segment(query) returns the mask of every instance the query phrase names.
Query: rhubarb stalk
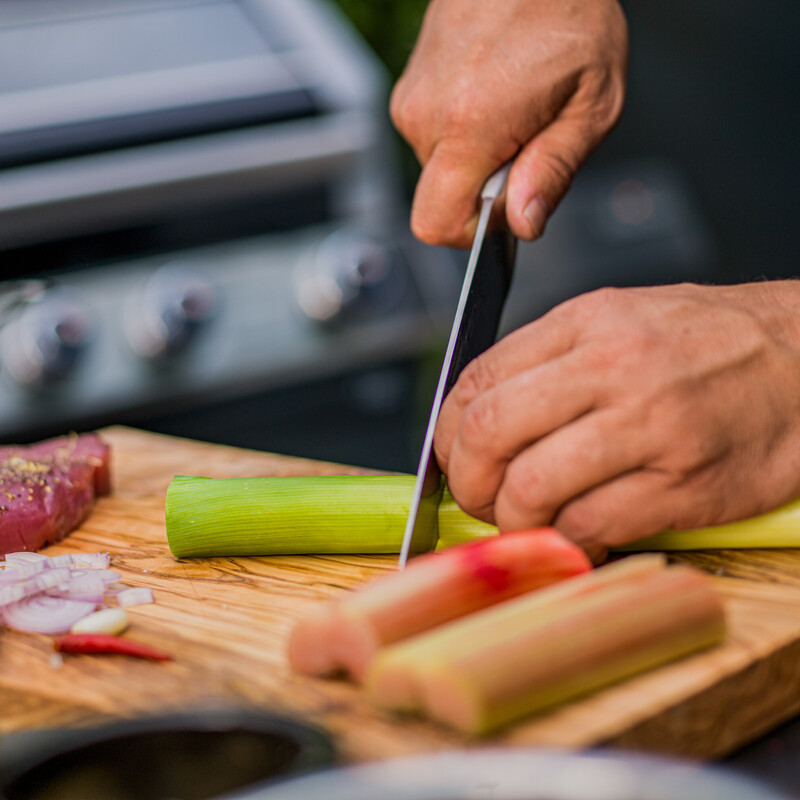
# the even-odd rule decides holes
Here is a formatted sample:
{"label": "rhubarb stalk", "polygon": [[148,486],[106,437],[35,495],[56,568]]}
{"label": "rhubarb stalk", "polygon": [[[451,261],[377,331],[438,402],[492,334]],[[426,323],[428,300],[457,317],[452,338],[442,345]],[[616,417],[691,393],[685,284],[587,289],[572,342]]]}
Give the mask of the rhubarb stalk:
{"label": "rhubarb stalk", "polygon": [[414,637],[401,644],[384,650],[375,659],[366,677],[367,691],[380,706],[400,711],[418,711],[423,709],[421,675],[449,649],[472,637],[488,646],[491,637],[514,626],[520,617],[539,619],[550,613],[550,609],[571,598],[594,595],[608,586],[634,582],[665,568],[666,560],[662,554],[642,554],[621,559],[597,569],[525,595],[514,603],[504,603],[477,615],[439,627],[432,635]]}
{"label": "rhubarb stalk", "polygon": [[[603,576],[592,591],[591,584],[607,567],[540,592],[531,593],[381,651],[368,673],[367,686],[371,698],[383,707],[398,708],[392,684],[396,679],[412,686],[411,697],[425,715],[467,733],[484,733],[526,716],[716,643],[724,636],[724,611],[708,577],[691,567],[675,567],[648,569],[612,581]],[[569,592],[569,584],[584,583],[584,591]]]}
{"label": "rhubarb stalk", "polygon": [[414,559],[405,570],[376,580],[357,591],[320,608],[296,625],[289,639],[289,661],[295,669],[307,674],[323,675],[345,670],[356,680],[361,680],[375,655],[383,647],[433,627],[518,595],[591,570],[591,565],[583,551],[551,528],[505,534],[488,540],[451,548],[440,554],[431,554]]}

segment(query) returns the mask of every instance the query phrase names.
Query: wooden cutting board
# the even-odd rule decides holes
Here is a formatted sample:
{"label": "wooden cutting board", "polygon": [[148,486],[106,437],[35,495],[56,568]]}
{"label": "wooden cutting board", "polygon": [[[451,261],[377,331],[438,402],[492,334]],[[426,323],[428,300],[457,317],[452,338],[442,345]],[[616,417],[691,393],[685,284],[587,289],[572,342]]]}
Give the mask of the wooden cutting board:
{"label": "wooden cutting board", "polygon": [[[157,603],[132,608],[130,636],[172,652],[176,660],[165,665],[120,657],[78,656],[53,657],[52,638],[0,630],[0,733],[50,726],[88,724],[112,717],[234,703],[287,713],[325,727],[334,737],[345,759],[360,761],[487,743],[470,741],[431,724],[381,713],[368,706],[357,688],[345,682],[310,679],[291,673],[283,653],[290,626],[315,604],[395,567],[396,558],[373,556],[313,556],[174,560],[167,547],[163,512],[166,487],[175,473],[202,474],[213,477],[353,473],[361,470],[155,435],[116,426],[103,432],[113,447],[114,491],[100,500],[85,525],[47,553],[109,551],[126,584],[152,587]],[[725,645],[652,672],[516,726],[488,740],[492,744],[585,747],[602,744],[703,758],[719,757],[762,734],[800,711],[800,551],[724,551],[675,555],[710,571],[726,599],[730,633]]]}

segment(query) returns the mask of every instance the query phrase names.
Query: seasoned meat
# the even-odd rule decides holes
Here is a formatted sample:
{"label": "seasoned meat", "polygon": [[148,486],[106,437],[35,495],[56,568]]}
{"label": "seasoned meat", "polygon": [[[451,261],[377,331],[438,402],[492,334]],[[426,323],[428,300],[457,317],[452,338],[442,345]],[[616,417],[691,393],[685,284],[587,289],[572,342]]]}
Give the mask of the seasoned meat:
{"label": "seasoned meat", "polygon": [[91,512],[95,498],[110,491],[109,448],[98,435],[89,433],[55,438],[27,446],[0,446],[0,554],[24,550],[37,550],[49,543],[59,541],[82,522]]}

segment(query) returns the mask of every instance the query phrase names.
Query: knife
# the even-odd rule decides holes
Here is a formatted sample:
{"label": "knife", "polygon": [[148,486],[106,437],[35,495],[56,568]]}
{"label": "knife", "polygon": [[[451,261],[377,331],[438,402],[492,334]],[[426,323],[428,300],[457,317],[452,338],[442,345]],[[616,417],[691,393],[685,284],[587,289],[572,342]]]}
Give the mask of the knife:
{"label": "knife", "polygon": [[479,220],[475,235],[426,430],[399,559],[399,568],[403,570],[409,558],[434,549],[438,540],[438,507],[444,491],[444,480],[433,453],[434,432],[443,400],[467,364],[494,344],[501,315],[512,277],[516,238],[508,230],[486,233],[493,204],[502,191],[511,166],[509,161],[489,178],[482,189]]}

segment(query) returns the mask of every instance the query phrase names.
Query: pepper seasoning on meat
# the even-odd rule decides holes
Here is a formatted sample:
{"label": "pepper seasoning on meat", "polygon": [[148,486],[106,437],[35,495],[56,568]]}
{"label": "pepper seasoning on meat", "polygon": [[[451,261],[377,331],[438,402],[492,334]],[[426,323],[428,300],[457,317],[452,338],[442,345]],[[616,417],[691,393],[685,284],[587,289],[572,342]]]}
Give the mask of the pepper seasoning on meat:
{"label": "pepper seasoning on meat", "polygon": [[108,445],[96,434],[88,433],[54,438],[28,446],[0,446],[0,496],[4,501],[0,508],[0,554],[24,550],[37,550],[48,544],[59,541],[82,522],[91,512],[96,498],[110,491]]}

